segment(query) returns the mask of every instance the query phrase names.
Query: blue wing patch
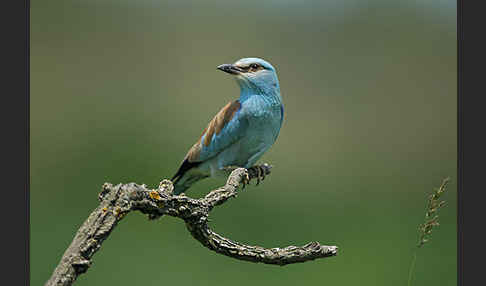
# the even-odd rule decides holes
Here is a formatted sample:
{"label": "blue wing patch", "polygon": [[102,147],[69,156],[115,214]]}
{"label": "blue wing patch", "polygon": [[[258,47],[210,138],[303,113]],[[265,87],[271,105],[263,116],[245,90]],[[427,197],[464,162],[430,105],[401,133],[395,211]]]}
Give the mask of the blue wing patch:
{"label": "blue wing patch", "polygon": [[237,100],[229,103],[219,111],[209,123],[199,139],[188,152],[185,158],[191,163],[204,161],[216,155],[241,138],[245,133],[248,123],[246,119],[242,118],[241,111],[241,103]]}
{"label": "blue wing patch", "polygon": [[[244,118],[242,118],[240,110],[238,110],[230,121],[223,127],[219,133],[214,133],[206,132],[203,136],[201,140],[201,148],[199,156],[199,161],[204,161],[215,156],[222,151],[243,137],[245,133],[248,126],[248,121]],[[203,142],[209,142],[208,146]],[[206,136],[212,136],[212,137],[207,139]]]}

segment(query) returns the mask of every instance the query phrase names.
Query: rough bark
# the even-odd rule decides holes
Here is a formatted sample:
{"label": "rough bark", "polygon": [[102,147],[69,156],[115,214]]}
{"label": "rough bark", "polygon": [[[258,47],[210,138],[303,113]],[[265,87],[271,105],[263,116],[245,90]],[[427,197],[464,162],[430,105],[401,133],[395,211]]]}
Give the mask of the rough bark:
{"label": "rough bark", "polygon": [[[100,204],[89,216],[77,232],[71,244],[65,252],[60,262],[45,285],[71,285],[79,275],[85,273],[91,265],[91,260],[94,254],[100,249],[103,242],[124,216],[131,211],[139,211],[147,215],[152,219],[167,215],[183,219],[191,235],[203,245],[209,249],[221,254],[238,259],[269,264],[282,265],[308,261],[337,255],[337,247],[321,245],[317,242],[311,242],[303,246],[290,246],[283,248],[266,248],[242,244],[221,236],[210,229],[208,225],[208,217],[211,210],[216,206],[226,202],[229,198],[236,197],[238,193],[238,186],[242,183],[247,183],[250,179],[258,177],[258,169],[248,169],[238,168],[231,173],[225,186],[212,191],[202,199],[193,199],[184,195],[172,195],[173,185],[168,179],[161,182],[158,189],[150,190],[144,185],[139,185],[134,183],[113,185],[105,182],[99,196]],[[267,176],[270,172],[271,166],[265,164],[259,169]]]}

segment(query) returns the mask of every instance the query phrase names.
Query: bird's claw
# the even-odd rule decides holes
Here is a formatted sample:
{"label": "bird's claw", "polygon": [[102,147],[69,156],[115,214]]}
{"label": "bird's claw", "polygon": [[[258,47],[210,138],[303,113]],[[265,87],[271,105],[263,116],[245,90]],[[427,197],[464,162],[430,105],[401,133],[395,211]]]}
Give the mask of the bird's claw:
{"label": "bird's claw", "polygon": [[252,167],[248,170],[250,171],[255,174],[254,175],[254,176],[256,179],[256,185],[257,187],[260,183],[260,182],[264,181],[264,180],[266,176],[266,168],[268,168],[268,166],[262,165],[257,165]]}
{"label": "bird's claw", "polygon": [[[265,164],[253,166],[247,169],[241,181],[242,186],[242,190],[243,189],[247,188],[245,187],[250,184],[251,178],[256,178],[257,181],[256,184],[257,185],[261,184],[259,183],[265,180],[266,174],[270,173],[270,168],[271,170],[272,166],[265,163]],[[224,167],[221,169],[225,171],[229,173],[240,167],[234,166],[226,166],[228,167]]]}
{"label": "bird's claw", "polygon": [[248,185],[250,183],[250,179],[248,171],[245,171],[244,175],[242,179],[242,185],[243,183],[242,189],[245,189],[246,185]]}
{"label": "bird's claw", "polygon": [[[263,175],[264,171],[262,170],[260,166],[257,166],[257,179],[256,186],[258,186],[261,180],[260,178],[264,176]],[[263,179],[262,180],[263,182]]]}

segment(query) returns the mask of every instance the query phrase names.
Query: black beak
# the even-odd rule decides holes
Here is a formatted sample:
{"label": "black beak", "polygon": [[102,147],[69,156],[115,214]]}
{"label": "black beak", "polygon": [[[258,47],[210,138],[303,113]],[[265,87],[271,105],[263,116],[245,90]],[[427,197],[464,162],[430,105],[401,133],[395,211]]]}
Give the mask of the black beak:
{"label": "black beak", "polygon": [[216,68],[227,73],[232,74],[240,74],[243,70],[236,66],[231,64],[223,64],[219,66]]}

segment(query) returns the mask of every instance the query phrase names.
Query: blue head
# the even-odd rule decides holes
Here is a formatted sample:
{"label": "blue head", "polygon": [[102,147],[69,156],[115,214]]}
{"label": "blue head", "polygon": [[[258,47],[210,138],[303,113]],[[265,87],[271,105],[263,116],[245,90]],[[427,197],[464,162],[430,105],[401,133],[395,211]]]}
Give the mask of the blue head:
{"label": "blue head", "polygon": [[254,94],[259,94],[263,95],[280,97],[280,88],[275,68],[265,60],[257,58],[244,58],[237,61],[233,64],[224,64],[217,67],[218,69],[228,73],[234,75],[238,84],[240,87],[242,96]]}

